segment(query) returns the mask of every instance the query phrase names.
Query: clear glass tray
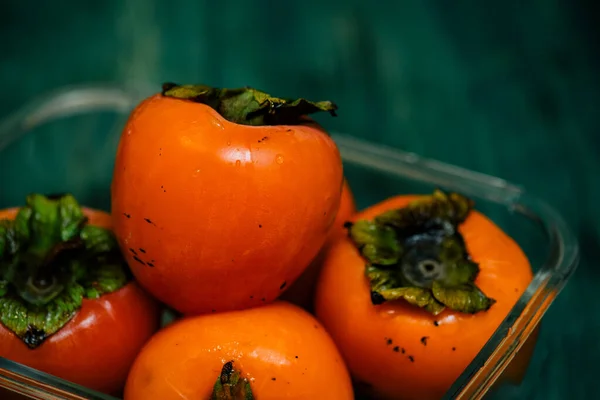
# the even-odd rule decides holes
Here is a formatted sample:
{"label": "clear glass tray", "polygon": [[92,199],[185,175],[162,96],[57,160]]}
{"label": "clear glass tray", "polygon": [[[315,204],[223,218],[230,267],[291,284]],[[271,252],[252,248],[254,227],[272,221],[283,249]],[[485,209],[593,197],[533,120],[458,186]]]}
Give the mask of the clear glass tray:
{"label": "clear glass tray", "polygon": [[[458,191],[475,199],[477,208],[488,215],[521,245],[530,259],[535,273],[533,281],[505,320],[478,355],[454,384],[444,398],[478,399],[505,380],[502,375],[528,338],[535,333],[542,316],[563,287],[577,266],[579,253],[577,241],[557,212],[519,187],[503,180],[424,158],[417,155],[371,144],[348,136],[334,134],[344,159],[345,174],[355,194],[359,207],[365,207],[394,194],[430,192],[435,187]],[[33,191],[46,193],[71,192],[85,205],[108,210],[110,206],[110,184],[115,152],[121,129],[130,111],[143,96],[150,94],[110,85],[67,87],[36,99],[0,124],[0,208],[19,205],[26,194]],[[0,398],[8,398],[9,390],[36,399],[109,399],[113,398],[70,383],[0,357]]]}

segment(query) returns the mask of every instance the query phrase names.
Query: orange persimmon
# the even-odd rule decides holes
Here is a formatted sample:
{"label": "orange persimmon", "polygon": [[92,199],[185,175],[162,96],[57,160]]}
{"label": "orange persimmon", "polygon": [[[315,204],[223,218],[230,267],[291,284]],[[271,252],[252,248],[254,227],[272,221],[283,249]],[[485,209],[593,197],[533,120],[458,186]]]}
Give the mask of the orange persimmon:
{"label": "orange persimmon", "polygon": [[[168,399],[219,399],[302,400],[325,399],[348,400],[354,399],[349,375],[337,348],[321,324],[305,311],[289,303],[277,301],[267,305],[240,311],[234,311],[183,318],[164,329],[154,336],[142,350],[133,365],[125,389],[125,400]],[[237,393],[233,396],[225,396],[224,391]]]}
{"label": "orange persimmon", "polygon": [[140,284],[161,301],[184,314],[192,314],[242,309],[267,303],[275,299],[298,278],[324,244],[339,207],[343,181],[341,158],[335,143],[323,129],[304,115],[319,111],[335,112],[336,106],[329,102],[312,103],[302,99],[293,101],[276,98],[253,89],[215,89],[202,86],[179,86],[167,84],[162,92],[143,101],[132,113],[123,131],[117,153],[112,186],[112,210],[116,234],[133,272]]}
{"label": "orange persimmon", "polygon": [[159,305],[128,278],[124,260],[119,255],[118,246],[109,231],[112,224],[110,215],[101,211],[79,207],[70,195],[51,198],[31,194],[25,207],[0,211],[0,292],[0,356],[89,388],[114,395],[122,390],[130,367],[140,349],[158,328],[160,313]]}
{"label": "orange persimmon", "polygon": [[337,239],[341,235],[346,233],[344,225],[356,211],[356,207],[353,195],[348,183],[345,179],[344,182],[340,207],[328,238],[325,244],[317,256],[311,263],[297,280],[283,294],[280,299],[287,301],[300,306],[309,311],[313,309],[313,300],[316,287],[316,283],[321,269],[323,259],[325,256],[329,245]]}
{"label": "orange persimmon", "polygon": [[525,290],[532,279],[532,272],[527,258],[517,244],[498,227],[481,213],[471,210],[473,203],[459,195],[436,191],[433,196],[400,196],[386,200],[355,215],[347,237],[341,238],[328,251],[318,285],[316,297],[316,313],[340,349],[354,378],[379,399],[440,399],[481,349]]}

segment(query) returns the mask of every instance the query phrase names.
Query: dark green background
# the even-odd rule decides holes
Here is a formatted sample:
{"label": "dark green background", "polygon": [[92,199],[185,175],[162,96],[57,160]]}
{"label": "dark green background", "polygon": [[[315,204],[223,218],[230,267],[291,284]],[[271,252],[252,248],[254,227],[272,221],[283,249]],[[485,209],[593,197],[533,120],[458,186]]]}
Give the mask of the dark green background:
{"label": "dark green background", "polygon": [[329,128],[498,176],[522,185],[560,210],[580,239],[583,257],[580,269],[548,313],[532,365],[522,386],[504,391],[504,399],[559,399],[592,397],[598,380],[595,367],[600,359],[600,319],[596,297],[600,278],[593,252],[598,250],[600,231],[600,139],[597,121],[600,96],[597,17],[599,13],[592,1],[541,0],[523,1],[359,1],[355,0],[253,1],[160,1],[156,0],[66,1],[0,1],[0,116],[4,117],[40,92],[73,83],[120,81],[139,87],[164,81],[197,82],[228,86],[252,85],[279,95],[335,100],[340,107],[338,119],[325,122]]}

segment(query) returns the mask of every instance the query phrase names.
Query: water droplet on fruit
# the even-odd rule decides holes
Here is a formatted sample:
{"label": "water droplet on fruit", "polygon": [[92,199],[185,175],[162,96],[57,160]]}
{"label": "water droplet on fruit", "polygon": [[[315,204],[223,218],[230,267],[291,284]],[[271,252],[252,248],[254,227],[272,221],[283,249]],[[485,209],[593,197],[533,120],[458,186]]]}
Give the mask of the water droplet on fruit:
{"label": "water droplet on fruit", "polygon": [[231,145],[231,141],[227,141],[226,145],[227,143],[227,146],[230,146]]}
{"label": "water droplet on fruit", "polygon": [[276,157],[276,163],[282,165],[284,161],[284,157],[281,155],[279,153]]}
{"label": "water droplet on fruit", "polygon": [[240,167],[241,163],[241,160],[236,160],[235,163],[236,167]]}

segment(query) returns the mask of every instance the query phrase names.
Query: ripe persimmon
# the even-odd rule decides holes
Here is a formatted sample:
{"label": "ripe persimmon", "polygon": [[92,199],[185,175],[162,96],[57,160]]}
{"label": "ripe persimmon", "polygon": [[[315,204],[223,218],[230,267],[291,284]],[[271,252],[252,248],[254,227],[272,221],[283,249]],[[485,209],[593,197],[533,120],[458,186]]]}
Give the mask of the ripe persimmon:
{"label": "ripe persimmon", "polygon": [[323,259],[325,256],[329,245],[337,239],[340,235],[344,235],[346,232],[344,225],[356,211],[356,207],[352,193],[348,182],[344,180],[340,207],[328,238],[323,247],[316,257],[297,280],[283,293],[280,299],[287,301],[300,306],[308,311],[312,311],[314,295],[317,281],[321,268]]}
{"label": "ripe persimmon", "polygon": [[25,207],[0,211],[0,356],[89,388],[111,394],[118,394],[122,390],[130,367],[140,349],[158,328],[160,317],[159,305],[132,281],[115,239],[110,230],[112,222],[109,214],[97,210],[81,208],[72,196],[67,195],[51,198],[39,195],[29,195]]}
{"label": "ripe persimmon", "polygon": [[143,287],[166,304],[186,315],[240,309],[267,303],[277,298],[287,286],[291,285],[309,264],[324,244],[339,207],[343,177],[340,154],[334,142],[327,133],[305,115],[319,111],[335,112],[333,103],[278,99],[253,89],[215,89],[204,86],[178,86],[167,83],[162,92],[143,101],[132,113],[123,131],[117,153],[112,186],[112,210],[116,234],[135,276]]}
{"label": "ripe persimmon", "polygon": [[312,316],[298,307],[286,302],[277,301],[270,304],[250,309],[189,317],[184,317],[156,334],[142,350],[133,365],[125,389],[125,400],[170,399],[217,399],[304,400],[323,399],[352,400],[353,394],[350,377],[336,346],[320,323]]}
{"label": "ripe persimmon", "polygon": [[401,196],[388,199],[357,214],[348,225],[349,235],[337,241],[327,253],[316,294],[316,313],[340,349],[354,378],[379,399],[440,399],[476,355],[508,314],[532,279],[532,272],[527,258],[518,245],[488,218],[472,209],[474,203],[461,195],[437,191],[431,196]]}

